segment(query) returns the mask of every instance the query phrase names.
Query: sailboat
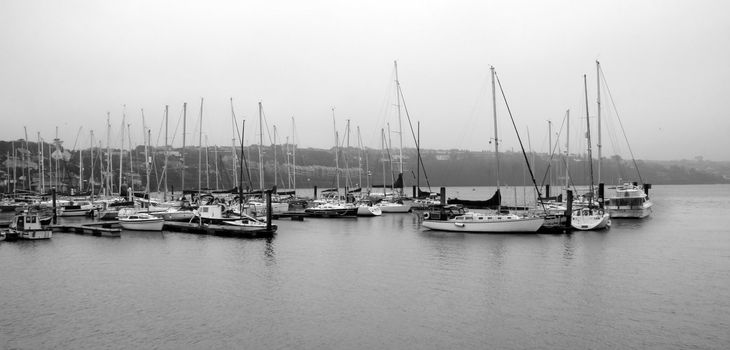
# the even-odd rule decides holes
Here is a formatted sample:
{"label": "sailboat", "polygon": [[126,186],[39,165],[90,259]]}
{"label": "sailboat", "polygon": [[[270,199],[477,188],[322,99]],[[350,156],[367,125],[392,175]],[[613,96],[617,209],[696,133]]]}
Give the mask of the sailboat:
{"label": "sailboat", "polygon": [[[332,218],[357,217],[358,208],[350,203],[342,203],[340,197],[339,190],[340,192],[339,145],[339,134],[334,126],[335,132],[334,131],[335,140],[335,156],[336,178],[336,193],[335,198],[305,209],[305,213],[309,216],[313,217]],[[333,118],[333,124],[335,120],[334,115],[334,108],[332,108]]]}
{"label": "sailboat", "polygon": [[[421,223],[425,227],[434,230],[479,233],[503,233],[526,232],[535,232],[544,224],[544,218],[533,216],[522,216],[510,213],[503,212],[499,204],[495,212],[490,213],[472,212],[461,213],[451,219],[447,216],[431,219],[426,219]],[[495,87],[495,74],[494,67],[490,67],[492,82],[492,91],[494,127],[495,134],[494,138],[496,162],[497,166],[497,193],[499,193],[499,139],[497,133],[496,92]]]}
{"label": "sailboat", "polygon": [[397,66],[397,61],[394,61],[397,104],[399,133],[399,173],[398,178],[393,186],[396,193],[391,196],[386,196],[375,205],[384,213],[408,213],[410,210],[413,203],[405,198],[403,191],[404,184],[403,181],[403,155],[402,128],[401,105],[401,92]]}
{"label": "sailboat", "polygon": [[126,230],[149,231],[162,231],[164,224],[164,218],[153,216],[149,214],[149,188],[150,174],[148,152],[148,147],[150,136],[150,130],[147,129],[145,148],[146,176],[146,182],[145,193],[148,201],[147,205],[148,211],[147,213],[138,212],[134,212],[126,216],[119,215],[119,223],[122,228]]}
{"label": "sailboat", "polygon": [[574,210],[571,219],[571,226],[577,230],[599,230],[609,228],[611,224],[610,215],[601,208],[594,206],[593,193],[594,193],[593,172],[593,164],[590,127],[590,119],[588,113],[588,107],[587,90],[586,77],[584,74],[584,80],[586,100],[586,112],[587,130],[586,134],[587,140],[588,160],[590,172],[590,191],[591,195],[588,201],[588,206]]}

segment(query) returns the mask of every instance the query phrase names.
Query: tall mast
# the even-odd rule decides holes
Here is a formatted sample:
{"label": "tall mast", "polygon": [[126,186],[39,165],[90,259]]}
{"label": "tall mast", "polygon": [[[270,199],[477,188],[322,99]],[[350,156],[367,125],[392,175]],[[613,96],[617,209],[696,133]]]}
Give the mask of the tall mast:
{"label": "tall mast", "polygon": [[[401,177],[403,173],[403,153],[402,127],[401,106],[400,102],[401,98],[400,91],[400,85],[398,75],[397,65],[397,61],[394,61],[396,82],[397,106],[398,113],[399,139],[399,173]],[[402,190],[402,186],[401,189],[400,194],[403,195]]]}
{"label": "tall mast", "polygon": [[596,61],[597,86],[597,125],[598,139],[597,146],[598,154],[597,173],[598,182],[601,183],[601,167],[602,159],[601,126],[601,116],[600,81],[600,65],[599,61]]}
{"label": "tall mast", "polygon": [[150,162],[150,158],[148,154],[148,148],[151,136],[151,130],[147,129],[146,135],[145,150],[146,175],[146,183],[145,192],[147,196],[148,201],[147,205],[148,213],[150,210],[150,198],[149,194],[150,188],[150,168],[149,170]]}
{"label": "tall mast", "polygon": [[125,118],[126,120],[125,106],[123,109],[123,118],[121,126],[121,138],[119,162],[119,192],[121,196],[122,188],[123,166],[124,136]]}
{"label": "tall mast", "polygon": [[[593,163],[591,142],[590,129],[590,120],[588,110],[587,82],[586,76],[584,73],[584,89],[585,93],[586,113],[587,130],[586,135],[588,147],[587,148],[588,154],[588,158],[590,173],[590,190],[591,196],[594,194],[593,183]],[[591,207],[593,202],[593,198],[591,197],[589,203],[589,207]]]}
{"label": "tall mast", "polygon": [[[129,148],[129,162],[130,170],[129,175],[130,173],[129,188],[132,190],[129,192],[133,192],[134,188],[134,183],[133,156],[132,150],[131,131],[131,124],[127,123],[128,146]],[[133,193],[129,193],[130,199],[133,195]]]}
{"label": "tall mast", "polygon": [[[168,152],[169,148],[168,139],[168,118],[169,106],[165,104],[165,152],[164,167],[163,171],[164,175],[163,201],[167,201],[168,177]],[[130,156],[131,158],[131,153]]]}
{"label": "tall mast", "polygon": [[552,142],[552,123],[549,119],[548,121],[548,125],[549,133],[548,131],[549,141],[549,150],[548,154],[549,156],[548,173],[549,177],[548,178],[548,184],[552,185],[552,166],[551,168],[552,162],[553,149]]}
{"label": "tall mast", "polygon": [[31,188],[31,169],[28,165],[28,161],[30,161],[30,153],[28,149],[28,141],[27,128],[28,127],[24,126],[25,144],[25,152],[23,152],[23,164],[24,164],[27,171],[26,179],[25,183],[27,184],[27,189],[30,190]]}
{"label": "tall mast", "polygon": [[83,168],[82,153],[82,149],[83,148],[79,147],[79,192],[82,192],[83,190]]}
{"label": "tall mast", "polygon": [[[494,129],[494,142],[495,150],[496,168],[497,174],[496,179],[497,191],[500,192],[500,173],[499,150],[499,141],[498,134],[497,115],[496,100],[495,77],[495,71],[493,66],[490,67],[491,74],[492,96],[493,107]],[[498,212],[502,211],[501,210],[501,200],[498,205]]]}
{"label": "tall mast", "polygon": [[276,125],[273,125],[273,148],[274,168],[274,185],[275,187],[278,183],[277,170],[277,130]]}
{"label": "tall mast", "polygon": [[233,105],[232,98],[230,98],[231,112],[231,119],[233,135],[232,140],[231,155],[232,153],[232,165],[233,163],[232,169],[233,177],[232,177],[234,184],[239,185],[238,176],[237,165],[236,142],[236,132],[237,128],[236,126],[234,109]]}
{"label": "tall mast", "polygon": [[294,117],[291,117],[291,125],[292,133],[291,137],[292,145],[292,157],[291,155],[293,171],[292,178],[292,184],[294,187],[294,195],[297,196],[297,139],[296,141],[297,129],[294,123]]}
{"label": "tall mast", "polygon": [[92,199],[94,198],[94,151],[93,153],[94,145],[94,137],[93,130],[90,130],[90,165],[91,169],[90,182],[90,188]]}
{"label": "tall mast", "polygon": [[291,154],[290,149],[289,136],[287,136],[286,139],[286,145],[285,149],[286,153],[286,162],[288,187],[287,188],[291,189],[292,187],[291,169],[290,164],[290,156]]}
{"label": "tall mast", "polygon": [[209,149],[208,138],[207,133],[205,138],[206,142],[205,153],[206,166],[205,164],[206,178],[206,188],[210,190],[209,173]]}
{"label": "tall mast", "polygon": [[263,118],[262,104],[260,100],[258,104],[259,108],[259,132],[260,140],[258,149],[259,167],[259,187],[262,192],[264,188],[264,167],[262,154],[263,138],[263,122],[262,124]]}
{"label": "tall mast", "polygon": [[358,186],[362,189],[363,185],[362,182],[362,144],[361,139],[360,130],[359,126],[357,126],[358,148]]}
{"label": "tall mast", "polygon": [[184,191],[185,187],[184,188],[185,178],[185,157],[186,135],[186,107],[187,103],[183,103],[183,130],[181,158],[181,191]]}
{"label": "tall mast", "polygon": [[200,108],[199,127],[199,140],[198,169],[197,174],[198,172],[198,200],[200,200],[201,189],[201,185],[202,155],[202,126],[203,126],[202,122],[203,106],[203,98],[201,98]]}
{"label": "tall mast", "polygon": [[565,173],[565,186],[566,192],[569,188],[570,182],[569,168],[570,158],[569,148],[570,142],[569,143],[570,127],[569,129],[570,123],[570,111],[569,108],[566,112],[566,159],[565,166],[566,164]]}
{"label": "tall mast", "polygon": [[214,154],[215,174],[215,182],[216,184],[215,187],[217,191],[219,188],[219,181],[218,162],[218,155],[217,150],[218,152],[218,147],[216,144],[214,147]]}
{"label": "tall mast", "polygon": [[385,197],[386,193],[386,175],[385,169],[386,171],[385,162],[386,158],[385,157],[385,145],[386,141],[385,134],[385,130],[381,128],[381,151],[382,163],[383,185],[383,194]]}
{"label": "tall mast", "polygon": [[105,178],[106,187],[105,194],[110,196],[111,192],[111,181],[112,165],[111,161],[112,161],[110,145],[110,137],[111,129],[110,118],[110,114],[108,111],[107,116],[107,170]]}
{"label": "tall mast", "polygon": [[334,111],[334,107],[332,107],[333,126],[335,139],[334,138],[335,144],[335,154],[336,176],[337,199],[338,204],[340,195],[339,191],[340,187],[339,164],[338,157],[339,159],[339,138],[338,133],[336,127],[336,123]]}
{"label": "tall mast", "polygon": [[38,151],[40,170],[40,175],[41,189],[42,193],[45,193],[45,176],[44,155],[44,149],[40,135],[40,132],[37,132],[37,136],[39,152]]}

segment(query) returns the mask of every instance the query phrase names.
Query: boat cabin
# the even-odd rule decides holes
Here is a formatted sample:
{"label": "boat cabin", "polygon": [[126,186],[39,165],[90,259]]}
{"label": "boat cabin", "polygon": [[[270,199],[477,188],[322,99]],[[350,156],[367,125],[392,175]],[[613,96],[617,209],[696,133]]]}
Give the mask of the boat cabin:
{"label": "boat cabin", "polygon": [[9,228],[19,231],[43,230],[41,223],[40,217],[36,214],[23,213],[15,216]]}

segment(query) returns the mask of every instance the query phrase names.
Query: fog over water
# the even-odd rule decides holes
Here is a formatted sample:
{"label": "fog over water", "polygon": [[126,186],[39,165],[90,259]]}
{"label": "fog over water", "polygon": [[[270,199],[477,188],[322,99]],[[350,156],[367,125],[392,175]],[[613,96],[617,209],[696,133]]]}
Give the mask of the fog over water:
{"label": "fog over water", "polygon": [[[161,144],[163,106],[170,105],[170,127],[177,147],[182,143],[180,119],[183,101],[188,103],[188,144],[198,144],[200,97],[204,98],[202,130],[209,144],[231,144],[231,97],[238,118],[247,118],[246,143],[256,142],[257,102],[263,103],[267,124],[278,128],[277,143],[295,137],[302,147],[330,148],[333,144],[332,106],[342,135],[346,118],[360,128],[365,146],[380,148],[380,128],[398,129],[393,61],[398,60],[401,86],[413,124],[420,120],[422,147],[433,149],[491,149],[487,139],[493,135],[489,65],[495,66],[522,137],[529,135],[533,150],[548,151],[548,120],[553,121],[553,133],[557,133],[567,109],[571,109],[571,137],[577,150],[586,123],[582,75],[588,74],[589,114],[596,117],[596,60],[600,60],[613,103],[607,89],[602,91],[603,154],[629,157],[618,115],[637,158],[665,160],[701,156],[714,160],[730,160],[730,118],[722,102],[730,92],[730,41],[729,2],[725,1],[490,1],[370,1],[366,2],[314,1],[241,2],[235,1],[77,1],[8,0],[0,2],[0,118],[3,123],[0,140],[24,138],[24,125],[33,141],[38,133],[46,140],[54,139],[57,126],[60,138],[70,147],[76,142],[88,146],[90,129],[105,142],[107,111],[111,114],[113,144],[118,143],[123,112],[131,126],[133,143],[142,144],[142,108],[155,143]],[[500,137],[506,149],[518,147],[503,102],[498,100]],[[404,145],[413,147],[414,143],[404,119]],[[296,135],[292,135],[292,116],[296,124]]]}

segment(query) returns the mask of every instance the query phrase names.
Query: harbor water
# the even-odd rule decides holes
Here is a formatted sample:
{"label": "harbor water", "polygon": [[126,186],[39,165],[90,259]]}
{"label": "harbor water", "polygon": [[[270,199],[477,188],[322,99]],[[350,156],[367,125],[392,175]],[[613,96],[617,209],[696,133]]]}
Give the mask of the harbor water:
{"label": "harbor water", "polygon": [[[270,239],[238,239],[169,232],[123,232],[119,239],[56,232],[51,240],[0,242],[0,349],[88,349],[111,348],[207,349],[222,348],[257,349],[662,349],[730,349],[730,229],[725,221],[730,217],[730,185],[692,186],[654,186],[650,193],[655,206],[652,217],[642,220],[614,220],[610,230],[567,234],[467,234],[424,230],[414,214],[386,214],[376,218],[278,220],[279,232]],[[489,188],[448,189],[462,198],[488,198],[494,191]]]}

